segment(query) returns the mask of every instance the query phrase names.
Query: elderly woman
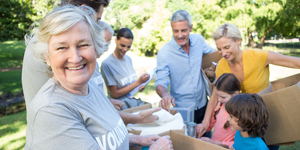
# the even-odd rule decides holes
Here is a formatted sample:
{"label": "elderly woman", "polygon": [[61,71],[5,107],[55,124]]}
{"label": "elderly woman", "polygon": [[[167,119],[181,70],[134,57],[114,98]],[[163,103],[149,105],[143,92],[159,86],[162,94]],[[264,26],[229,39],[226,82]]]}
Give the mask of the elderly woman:
{"label": "elderly woman", "polygon": [[123,149],[128,149],[130,144],[139,144],[145,146],[150,146],[150,149],[172,149],[172,144],[168,137],[160,137],[156,135],[151,135],[146,137],[134,135],[129,136],[122,120],[103,92],[99,92],[99,88],[94,81],[89,81],[95,69],[96,63],[96,59],[103,51],[104,40],[101,28],[96,23],[90,16],[80,9],[74,6],[66,6],[57,9],[48,14],[41,20],[39,28],[35,29],[35,34],[29,39],[28,46],[33,52],[36,58],[47,63],[53,75],[44,85],[39,91],[27,108],[27,123],[26,142],[25,149]]}

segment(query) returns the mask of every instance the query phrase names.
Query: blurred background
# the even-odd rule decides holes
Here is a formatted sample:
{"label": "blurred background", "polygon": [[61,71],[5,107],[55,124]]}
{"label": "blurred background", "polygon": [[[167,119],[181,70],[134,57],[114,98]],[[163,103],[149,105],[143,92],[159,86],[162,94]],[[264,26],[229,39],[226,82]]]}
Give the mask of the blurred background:
{"label": "blurred background", "polygon": [[[137,75],[147,72],[156,67],[156,54],[161,47],[172,38],[172,32],[169,19],[174,12],[180,9],[186,10],[192,15],[193,33],[199,33],[204,37],[209,45],[215,47],[212,35],[219,25],[227,22],[235,24],[240,30],[243,36],[242,49],[251,48],[275,51],[287,55],[300,57],[300,0],[146,0],[111,0],[109,5],[105,10],[102,19],[111,25],[116,32],[120,29],[124,27],[130,28],[133,32],[135,37],[131,50],[127,53],[132,59]],[[24,39],[24,35],[30,31],[31,26],[55,8],[59,6],[61,0],[0,0],[0,149],[6,150],[15,149],[23,149],[25,144],[26,124],[26,113],[21,82],[22,62],[25,49]],[[139,97],[155,105],[160,99],[155,90],[155,79],[148,84],[143,92],[137,94],[136,97]],[[298,73],[300,73],[299,69],[292,69],[270,65],[270,79],[271,81]],[[113,52],[115,45],[113,38],[108,52],[104,54],[97,60],[99,64],[109,55]],[[300,141],[294,145],[288,146],[281,146],[279,150],[292,149],[300,149]]]}

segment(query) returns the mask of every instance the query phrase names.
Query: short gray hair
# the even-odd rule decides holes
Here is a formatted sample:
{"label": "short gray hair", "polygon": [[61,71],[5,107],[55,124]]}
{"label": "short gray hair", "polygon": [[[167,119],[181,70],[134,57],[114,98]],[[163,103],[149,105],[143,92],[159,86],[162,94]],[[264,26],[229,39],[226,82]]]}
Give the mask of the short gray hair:
{"label": "short gray hair", "polygon": [[212,36],[215,41],[221,38],[221,37],[225,37],[233,39],[235,41],[239,40],[237,39],[242,39],[241,33],[239,29],[233,24],[229,23],[226,23],[222,25],[218,27],[218,28],[213,34],[213,36]]}
{"label": "short gray hair", "polygon": [[112,26],[107,23],[101,20],[99,20],[98,23],[100,27],[103,27],[101,28],[105,31],[108,31],[111,35],[112,37],[114,35],[114,31],[112,27],[110,27]]}
{"label": "short gray hair", "polygon": [[[68,5],[57,8],[48,14],[40,21],[40,25],[34,29],[34,34],[25,34],[25,39],[27,47],[32,50],[34,57],[39,61],[46,63],[46,61],[43,55],[44,53],[47,57],[49,56],[48,43],[49,40],[52,35],[56,35],[68,30],[69,29],[79,22],[85,22],[88,26],[91,33],[92,38],[94,47],[97,55],[100,56],[103,52],[103,47],[105,42],[104,37],[103,31],[98,25],[95,21],[96,19],[95,11],[91,8],[87,6],[83,8],[71,5]],[[91,17],[87,12],[92,12],[93,14]],[[85,10],[89,8],[91,10]]]}
{"label": "short gray hair", "polygon": [[188,24],[190,28],[192,25],[192,20],[191,16],[187,11],[183,10],[179,10],[174,13],[173,14],[170,19],[170,23],[172,27],[172,21],[175,22],[183,21],[188,20]]}

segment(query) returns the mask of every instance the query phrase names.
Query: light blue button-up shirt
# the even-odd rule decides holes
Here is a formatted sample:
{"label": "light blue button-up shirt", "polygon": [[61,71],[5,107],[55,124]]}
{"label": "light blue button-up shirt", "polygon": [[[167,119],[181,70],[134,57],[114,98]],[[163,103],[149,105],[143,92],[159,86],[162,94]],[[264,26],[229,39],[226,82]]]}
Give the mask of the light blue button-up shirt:
{"label": "light blue button-up shirt", "polygon": [[185,52],[183,50],[181,46],[177,44],[173,36],[171,41],[167,42],[159,51],[157,57],[156,86],[161,85],[167,89],[167,88],[170,83],[170,93],[176,101],[184,101],[195,102],[195,110],[201,108],[206,105],[207,98],[206,94],[205,85],[201,72],[202,58],[203,54],[211,53],[215,51],[215,49],[209,46],[205,41],[203,37],[199,34],[190,34],[189,37],[190,42],[190,46],[189,55]]}

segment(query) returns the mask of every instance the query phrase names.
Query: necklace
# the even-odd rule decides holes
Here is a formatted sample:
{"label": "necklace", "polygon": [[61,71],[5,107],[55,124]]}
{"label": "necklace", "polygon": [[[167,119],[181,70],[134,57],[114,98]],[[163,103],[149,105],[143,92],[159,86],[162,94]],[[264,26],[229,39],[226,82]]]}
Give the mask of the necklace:
{"label": "necklace", "polygon": [[[115,51],[113,52],[113,55],[115,57],[125,72],[127,73],[128,76],[130,76],[132,74],[128,66],[127,62],[125,61],[125,58],[124,58],[124,61],[125,61],[127,68],[127,70],[123,67],[123,65],[121,64],[120,60],[116,57],[116,55],[115,55]],[[127,70],[129,70],[127,71]],[[128,72],[129,71],[129,72]]]}

